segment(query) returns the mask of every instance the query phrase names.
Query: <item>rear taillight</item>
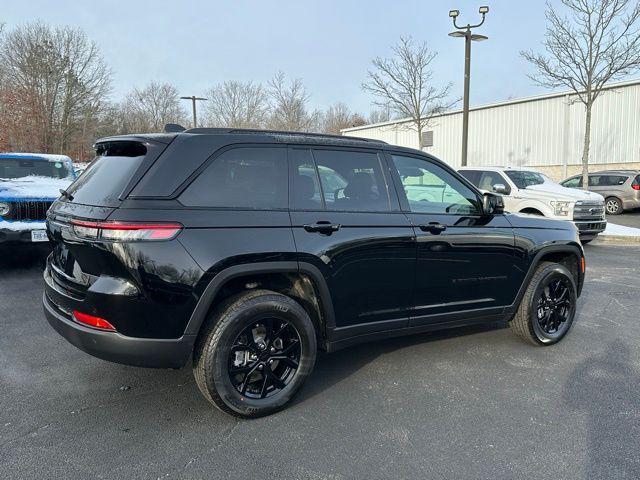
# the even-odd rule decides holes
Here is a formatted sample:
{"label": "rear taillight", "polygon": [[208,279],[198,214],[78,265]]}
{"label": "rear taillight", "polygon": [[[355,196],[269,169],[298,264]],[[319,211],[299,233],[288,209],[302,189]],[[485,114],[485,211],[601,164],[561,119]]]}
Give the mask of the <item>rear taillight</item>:
{"label": "rear taillight", "polygon": [[98,329],[112,331],[116,330],[114,326],[106,320],[100,317],[95,316],[84,313],[74,310],[73,313],[73,318],[78,322]]}
{"label": "rear taillight", "polygon": [[123,222],[97,222],[77,220],[71,220],[71,224],[74,232],[79,238],[91,240],[124,241],[148,241],[169,240],[175,238],[182,229],[182,225],[178,223],[145,223]]}
{"label": "rear taillight", "polygon": [[640,190],[640,184],[636,183],[635,183],[631,185],[632,189],[636,190]]}

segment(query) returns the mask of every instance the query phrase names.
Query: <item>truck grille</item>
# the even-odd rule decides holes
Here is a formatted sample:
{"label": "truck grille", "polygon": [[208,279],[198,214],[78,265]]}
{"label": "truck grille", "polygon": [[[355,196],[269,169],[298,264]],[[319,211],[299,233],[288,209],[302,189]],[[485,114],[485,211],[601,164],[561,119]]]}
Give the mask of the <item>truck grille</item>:
{"label": "truck grille", "polygon": [[574,220],[603,220],[605,216],[604,204],[602,202],[592,201],[578,201],[575,205],[574,210],[574,214],[573,216]]}
{"label": "truck grille", "polygon": [[2,217],[4,219],[18,221],[27,220],[44,221],[46,218],[46,213],[53,202],[45,201],[12,201],[14,202],[9,202],[10,210],[8,214]]}

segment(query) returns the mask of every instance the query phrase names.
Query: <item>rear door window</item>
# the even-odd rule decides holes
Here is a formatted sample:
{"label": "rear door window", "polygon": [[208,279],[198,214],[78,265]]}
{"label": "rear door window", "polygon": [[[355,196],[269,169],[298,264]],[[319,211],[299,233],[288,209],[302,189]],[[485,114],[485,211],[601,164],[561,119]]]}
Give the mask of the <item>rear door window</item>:
{"label": "rear door window", "polygon": [[480,178],[482,173],[481,171],[471,170],[460,170],[459,173],[472,183],[474,186],[478,187],[479,185]]}
{"label": "rear door window", "polygon": [[120,196],[142,163],[147,153],[147,149],[143,144],[136,142],[111,142],[111,143],[99,145],[96,157],[82,174],[67,190],[71,194],[73,203],[95,206],[108,207],[117,207],[120,202]]}
{"label": "rear door window", "polygon": [[387,212],[391,210],[389,195],[379,155],[372,152],[364,152],[321,149],[314,149],[312,151],[322,192],[322,199],[325,209],[337,211],[358,212]]}
{"label": "rear door window", "polygon": [[286,152],[284,148],[264,147],[238,147],[225,151],[213,160],[186,189],[179,198],[180,202],[186,206],[222,208],[269,210],[286,209],[288,198],[287,167]]}

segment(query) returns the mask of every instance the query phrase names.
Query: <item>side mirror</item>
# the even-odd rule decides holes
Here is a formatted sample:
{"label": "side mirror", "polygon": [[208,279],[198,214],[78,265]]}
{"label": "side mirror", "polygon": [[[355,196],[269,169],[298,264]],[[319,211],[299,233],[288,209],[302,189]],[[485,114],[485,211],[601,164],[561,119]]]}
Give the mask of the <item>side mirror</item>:
{"label": "side mirror", "polygon": [[485,193],[483,196],[483,213],[486,215],[498,215],[504,213],[504,202],[501,196],[490,193]]}
{"label": "side mirror", "polygon": [[500,194],[507,194],[508,192],[507,187],[503,184],[497,183],[499,184],[494,184],[492,187],[493,192]]}

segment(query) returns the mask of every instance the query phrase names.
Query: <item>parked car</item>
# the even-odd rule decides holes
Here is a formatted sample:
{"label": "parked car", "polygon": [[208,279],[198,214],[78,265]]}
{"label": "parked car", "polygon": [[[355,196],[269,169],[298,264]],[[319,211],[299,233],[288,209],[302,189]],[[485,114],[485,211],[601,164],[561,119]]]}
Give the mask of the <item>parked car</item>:
{"label": "parked car", "polygon": [[[628,209],[640,208],[640,170],[606,170],[589,174],[589,183],[588,190],[593,191],[601,195],[605,198],[605,203],[606,213],[610,215],[617,215]],[[582,175],[576,175],[565,180],[561,183],[564,187],[571,188],[583,188],[583,180]]]}
{"label": "parked car", "polygon": [[604,209],[604,198],[596,193],[566,188],[555,182],[545,175],[533,169],[505,167],[462,167],[460,173],[482,191],[494,192],[503,196],[505,209],[510,212],[537,215],[555,219],[573,222],[578,229],[582,243],[587,243],[594,239],[598,234],[605,230],[607,224]]}
{"label": "parked car", "polygon": [[584,279],[584,254],[574,225],[544,218],[503,214],[501,196],[480,192],[449,166],[422,152],[371,140],[299,133],[199,128],[179,133],[112,137],[97,141],[97,158],[48,212],[47,229],[55,246],[44,273],[44,309],[50,325],[76,347],[100,358],[129,365],[180,368],[192,359],[195,381],[206,399],[227,413],[247,417],[269,414],[286,406],[312,371],[318,350],[332,351],[365,341],[483,322],[509,321],[515,333],[534,346],[558,343],[571,328]]}
{"label": "parked car", "polygon": [[48,241],[45,224],[46,213],[51,204],[60,196],[60,190],[68,187],[75,178],[71,160],[68,156],[33,153],[1,153],[0,158],[0,247],[15,246]]}

